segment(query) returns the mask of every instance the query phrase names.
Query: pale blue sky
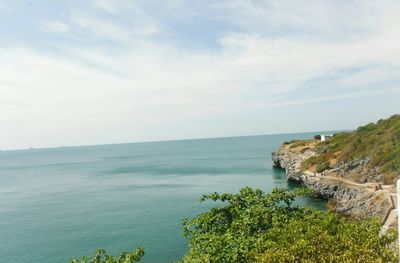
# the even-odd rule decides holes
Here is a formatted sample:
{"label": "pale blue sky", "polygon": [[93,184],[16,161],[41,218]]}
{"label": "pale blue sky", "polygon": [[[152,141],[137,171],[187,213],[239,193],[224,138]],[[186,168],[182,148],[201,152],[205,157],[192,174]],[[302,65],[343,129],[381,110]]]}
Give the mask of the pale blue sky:
{"label": "pale blue sky", "polygon": [[324,130],[353,129],[360,125],[400,112],[400,1],[287,1],[283,0],[263,1],[228,0],[214,1],[157,0],[135,1],[120,0],[66,1],[56,0],[26,1],[0,0],[0,149],[127,142],[296,132]]}

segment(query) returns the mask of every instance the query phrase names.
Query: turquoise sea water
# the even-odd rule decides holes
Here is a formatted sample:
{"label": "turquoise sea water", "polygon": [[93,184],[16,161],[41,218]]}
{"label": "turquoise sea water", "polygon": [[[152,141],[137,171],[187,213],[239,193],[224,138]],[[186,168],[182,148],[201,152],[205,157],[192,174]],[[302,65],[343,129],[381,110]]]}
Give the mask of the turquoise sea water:
{"label": "turquoise sea water", "polygon": [[[49,263],[67,262],[70,257],[90,254],[97,248],[105,248],[108,252],[115,253],[141,246],[145,248],[146,254],[142,262],[170,262],[181,258],[187,249],[187,244],[182,235],[181,219],[189,218],[210,207],[210,203],[199,203],[199,198],[202,193],[219,192],[235,192],[243,186],[257,187],[267,191],[275,187],[287,187],[287,182],[283,171],[271,167],[271,152],[283,142],[296,138],[311,138],[313,134],[276,135],[126,144],[76,147],[0,152],[0,262],[24,263],[28,262]],[[325,202],[312,199],[302,199],[301,203],[316,207],[323,207]]]}

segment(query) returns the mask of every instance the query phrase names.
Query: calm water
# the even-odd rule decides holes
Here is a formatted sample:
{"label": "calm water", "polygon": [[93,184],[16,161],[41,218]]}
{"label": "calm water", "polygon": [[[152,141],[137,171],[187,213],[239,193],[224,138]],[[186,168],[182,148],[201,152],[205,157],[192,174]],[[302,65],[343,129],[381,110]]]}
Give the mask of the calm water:
{"label": "calm water", "polygon": [[[286,187],[287,183],[283,171],[272,168],[270,153],[284,141],[296,138],[309,138],[314,134],[292,134],[214,139],[127,144],[0,152],[0,250],[1,262],[25,263],[30,262],[46,263],[67,262],[70,257],[90,254],[97,248],[105,248],[108,252],[115,253],[141,246],[145,248],[146,254],[142,262],[169,262],[182,258],[188,246],[182,235],[181,219],[191,217],[211,206],[198,201],[201,194],[217,191],[222,192],[235,192],[243,186],[257,187],[267,191],[275,187]],[[305,199],[300,202],[317,207],[323,207],[324,201]]]}

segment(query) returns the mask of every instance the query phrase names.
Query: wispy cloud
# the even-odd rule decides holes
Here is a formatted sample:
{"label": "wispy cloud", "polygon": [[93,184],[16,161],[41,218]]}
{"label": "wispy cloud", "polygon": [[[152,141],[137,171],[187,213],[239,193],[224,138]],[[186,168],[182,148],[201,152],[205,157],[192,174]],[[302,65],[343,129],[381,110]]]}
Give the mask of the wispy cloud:
{"label": "wispy cloud", "polygon": [[[349,1],[343,6],[333,2],[318,2],[312,5],[307,1],[296,4],[290,1],[262,1],[258,3],[246,1],[204,1],[197,3],[182,1],[114,1],[97,0],[90,6],[64,13],[63,20],[50,19],[39,28],[47,32],[67,33],[72,36],[68,43],[57,42],[51,51],[31,46],[0,48],[0,84],[0,94],[8,99],[0,101],[0,123],[3,136],[12,139],[16,127],[28,125],[20,134],[34,145],[72,144],[230,135],[245,133],[291,132],[301,130],[303,126],[293,126],[290,122],[299,122],[297,115],[300,108],[308,107],[306,111],[314,116],[314,129],[329,129],[325,125],[325,111],[334,114],[340,110],[349,111],[347,124],[356,126],[362,123],[349,116],[365,111],[370,118],[391,112],[397,107],[394,99],[399,97],[400,77],[400,35],[398,31],[400,6],[396,1],[389,1],[379,5],[375,2]],[[374,104],[375,97],[378,107],[367,107],[365,103],[353,107],[360,99]],[[339,124],[342,116],[332,116],[330,124]],[[8,147],[23,146],[15,138]],[[285,120],[286,126],[275,123],[276,119]],[[188,43],[197,43],[202,49]],[[280,130],[272,128],[277,124]],[[113,40],[104,44],[103,40]]]}
{"label": "wispy cloud", "polygon": [[104,10],[111,13],[117,13],[122,9],[124,9],[129,8],[133,6],[133,1],[125,0],[93,0],[93,2],[95,6]]}
{"label": "wispy cloud", "polygon": [[388,95],[399,96],[400,92],[400,85],[395,87],[384,88],[373,90],[368,90],[354,91],[346,92],[338,94],[325,95],[317,97],[313,97],[304,99],[294,99],[285,101],[281,101],[274,103],[270,103],[266,105],[262,108],[256,110],[264,109],[275,108],[290,106],[310,104],[324,102],[329,102],[341,100],[350,100],[355,98],[360,99],[367,97],[373,97],[377,95],[385,94]]}
{"label": "wispy cloud", "polygon": [[70,31],[70,27],[66,23],[59,21],[51,21],[43,23],[40,26],[41,30],[46,31],[44,32],[59,33],[65,33]]}
{"label": "wispy cloud", "polygon": [[117,40],[121,40],[128,39],[130,34],[127,30],[109,21],[102,20],[85,15],[81,14],[75,14],[72,19],[74,23],[82,28],[87,30],[96,35],[101,37],[105,37],[109,39]]}

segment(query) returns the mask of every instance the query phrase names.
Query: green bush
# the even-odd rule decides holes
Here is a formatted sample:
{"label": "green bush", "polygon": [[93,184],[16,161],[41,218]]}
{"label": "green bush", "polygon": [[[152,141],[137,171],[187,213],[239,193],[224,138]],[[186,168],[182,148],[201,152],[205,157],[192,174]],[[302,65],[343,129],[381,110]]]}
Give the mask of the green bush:
{"label": "green bush", "polygon": [[123,252],[118,256],[114,256],[108,255],[104,249],[100,249],[96,251],[95,255],[92,257],[88,257],[86,256],[82,258],[82,260],[75,259],[71,259],[68,263],[130,263],[139,262],[143,256],[144,254],[144,249],[142,248],[137,248],[133,251],[129,252]]}
{"label": "green bush", "polygon": [[380,224],[377,220],[355,221],[341,217],[333,213],[300,207],[293,204],[296,197],[310,193],[310,191],[303,188],[291,192],[286,189],[277,188],[267,195],[262,190],[245,187],[237,194],[221,194],[215,193],[202,196],[202,201],[208,200],[217,201],[220,205],[189,220],[185,219],[183,223],[185,236],[189,242],[189,251],[181,262],[187,263],[197,262],[201,263],[226,262],[398,262],[397,248],[393,249],[389,246],[396,241],[396,233],[391,231],[385,236],[379,236]]}
{"label": "green bush", "polygon": [[329,169],[330,167],[329,163],[327,162],[323,162],[325,163],[318,163],[316,168],[316,172],[319,173],[320,173],[324,171]]}
{"label": "green bush", "polygon": [[396,244],[390,249],[391,243],[396,241],[396,233],[392,232],[387,236],[379,236],[380,226],[379,220],[373,221],[351,221],[339,217],[333,213],[321,212],[307,214],[300,220],[292,220],[284,225],[272,228],[269,234],[275,238],[270,241],[271,243],[267,251],[257,258],[257,262],[263,263],[282,262],[300,262],[304,263],[327,262],[398,262],[397,249]]}
{"label": "green bush", "polygon": [[301,153],[303,153],[310,149],[310,147],[305,147],[301,149],[300,152]]}

